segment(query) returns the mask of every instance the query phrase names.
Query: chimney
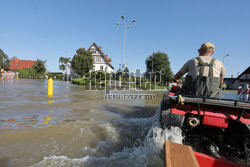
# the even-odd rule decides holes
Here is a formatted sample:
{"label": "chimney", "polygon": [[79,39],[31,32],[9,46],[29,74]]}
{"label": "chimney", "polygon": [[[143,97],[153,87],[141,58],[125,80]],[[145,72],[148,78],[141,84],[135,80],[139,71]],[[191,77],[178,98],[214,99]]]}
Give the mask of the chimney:
{"label": "chimney", "polygon": [[102,52],[102,46],[99,46],[99,48]]}

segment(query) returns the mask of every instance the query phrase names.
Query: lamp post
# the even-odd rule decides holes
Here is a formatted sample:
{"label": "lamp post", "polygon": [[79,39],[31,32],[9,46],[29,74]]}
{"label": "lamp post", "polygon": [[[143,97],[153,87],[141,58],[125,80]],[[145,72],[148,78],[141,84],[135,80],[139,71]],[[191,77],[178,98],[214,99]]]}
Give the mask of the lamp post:
{"label": "lamp post", "polygon": [[122,63],[122,71],[125,65],[124,63],[125,49],[126,35],[126,28],[130,28],[130,25],[128,24],[133,23],[137,21],[135,19],[131,20],[133,21],[127,22],[124,20],[124,16],[121,16],[122,20],[121,24],[120,22],[116,22],[117,25],[122,25],[123,23],[124,27],[124,33],[123,44],[123,48]]}
{"label": "lamp post", "polygon": [[227,55],[223,57],[223,66],[224,64],[224,59],[230,55],[228,53]]}

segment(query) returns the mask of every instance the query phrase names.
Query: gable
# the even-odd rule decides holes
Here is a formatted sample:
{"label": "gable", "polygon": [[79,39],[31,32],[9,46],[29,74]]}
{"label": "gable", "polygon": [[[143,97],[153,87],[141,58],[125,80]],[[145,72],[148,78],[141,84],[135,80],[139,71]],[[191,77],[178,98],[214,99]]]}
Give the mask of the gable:
{"label": "gable", "polygon": [[93,56],[97,56],[97,60],[98,59],[100,60],[98,57],[100,56],[101,58],[101,61],[105,62],[105,63],[111,67],[113,69],[115,68],[110,64],[111,60],[111,58],[108,58],[102,51],[101,47],[99,47],[94,43],[89,47],[88,51],[91,51]]}
{"label": "gable", "polygon": [[233,83],[237,80],[241,79],[245,79],[249,77],[250,75],[250,65],[246,70],[239,75],[233,82]]}

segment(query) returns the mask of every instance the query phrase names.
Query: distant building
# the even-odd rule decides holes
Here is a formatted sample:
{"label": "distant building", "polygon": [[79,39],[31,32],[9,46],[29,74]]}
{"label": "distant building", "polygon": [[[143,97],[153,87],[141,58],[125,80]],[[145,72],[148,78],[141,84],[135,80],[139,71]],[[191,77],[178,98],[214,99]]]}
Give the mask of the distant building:
{"label": "distant building", "polygon": [[13,59],[10,61],[10,66],[9,70],[14,71],[15,71],[19,69],[25,69],[33,67],[36,62],[37,61],[27,60],[20,60],[17,58]]}
{"label": "distant building", "polygon": [[232,82],[237,78],[232,78],[234,77],[230,78],[224,78],[224,82],[226,85],[228,90],[229,89],[233,89],[232,86]]}
{"label": "distant building", "polygon": [[[111,58],[107,58],[109,57],[103,53],[102,48],[100,45],[99,47],[94,43],[89,47],[88,51],[91,51],[94,59],[93,68],[93,69],[89,71],[97,71],[101,70],[106,72],[109,73],[113,72],[114,68],[111,64]],[[77,78],[78,76],[73,70],[71,67],[70,72],[70,77],[73,78]]]}
{"label": "distant building", "polygon": [[236,89],[241,85],[245,84],[249,84],[250,86],[250,65],[245,71],[240,74],[237,78],[232,81],[231,87],[232,89]]}

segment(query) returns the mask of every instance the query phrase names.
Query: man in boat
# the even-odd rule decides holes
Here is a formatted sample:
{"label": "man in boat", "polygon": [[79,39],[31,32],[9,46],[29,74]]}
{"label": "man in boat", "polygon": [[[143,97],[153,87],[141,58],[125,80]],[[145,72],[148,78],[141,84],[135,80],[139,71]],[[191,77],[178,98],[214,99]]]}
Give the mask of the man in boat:
{"label": "man in boat", "polygon": [[222,85],[224,76],[226,75],[226,71],[224,66],[222,62],[216,59],[211,57],[213,55],[214,51],[215,48],[213,44],[209,42],[205,42],[207,43],[203,43],[198,51],[199,53],[199,57],[196,57],[186,62],[176,75],[171,79],[175,82],[177,82],[183,75],[187,73],[187,75],[184,83],[182,87],[177,94],[186,95],[190,95],[208,97],[213,97],[217,98],[220,97],[219,93],[221,85]]}

